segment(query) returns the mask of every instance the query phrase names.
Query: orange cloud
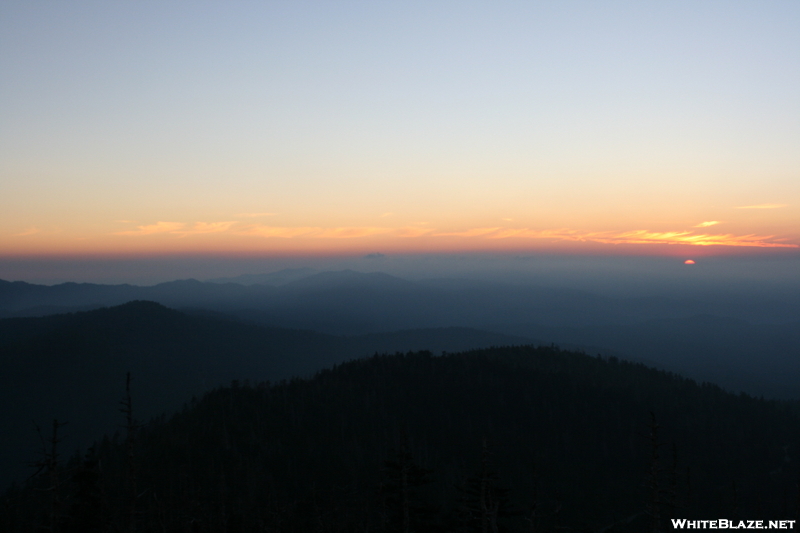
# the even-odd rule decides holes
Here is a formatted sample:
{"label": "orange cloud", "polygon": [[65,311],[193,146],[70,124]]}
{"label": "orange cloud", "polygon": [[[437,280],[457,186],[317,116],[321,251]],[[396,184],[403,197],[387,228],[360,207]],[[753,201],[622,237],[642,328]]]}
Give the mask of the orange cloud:
{"label": "orange cloud", "polygon": [[366,237],[378,235],[389,235],[397,237],[419,237],[430,233],[434,230],[424,228],[410,227],[393,228],[389,227],[361,227],[357,226],[347,227],[284,227],[253,225],[233,233],[244,235],[255,235],[263,237],[296,238],[343,239]]}
{"label": "orange cloud", "polygon": [[585,232],[569,229],[545,230],[532,230],[527,228],[513,229],[501,229],[490,232],[486,227],[463,232],[438,235],[481,236],[492,239],[522,238],[527,239],[546,239],[568,241],[596,242],[607,244],[677,244],[701,246],[734,246],[795,248],[799,245],[780,242],[772,236],[742,235],[725,234],[721,235],[699,234],[689,231],[655,232],[644,230],[639,230],[620,232]]}
{"label": "orange cloud", "polygon": [[[172,234],[180,236],[210,234],[227,234],[243,236],[253,236],[289,239],[294,238],[347,239],[383,235],[387,235],[406,238],[423,236],[432,233],[432,229],[416,227],[402,227],[398,228],[386,227],[358,226],[326,227],[294,226],[270,226],[258,224],[243,225],[237,221],[209,222],[196,222],[189,228],[186,223],[161,221],[155,224],[139,226],[134,230],[116,232],[115,235],[132,235],[141,236],[157,234]],[[483,234],[494,229],[480,229],[463,232],[464,236],[474,236]]]}
{"label": "orange cloud", "polygon": [[397,228],[387,227],[356,226],[338,227],[288,227],[252,225],[245,228],[232,232],[239,235],[255,235],[263,237],[296,238],[339,239],[348,239],[381,235],[405,238],[419,237],[431,234],[434,230],[428,228],[412,227],[414,226]]}
{"label": "orange cloud", "polygon": [[346,238],[355,238],[388,233],[392,232],[393,228],[373,227],[285,227],[271,226],[253,225],[241,230],[234,231],[234,233],[242,235],[256,235],[264,237],[295,238],[301,237],[308,238],[335,239]]}
{"label": "orange cloud", "polygon": [[766,236],[746,235],[740,236],[729,234],[720,235],[696,234],[688,231],[680,232],[651,232],[644,230],[639,230],[607,236],[598,236],[591,239],[597,242],[616,244],[620,243],[635,244],[684,244],[700,246],[736,246],[759,247],[799,247],[795,244],[788,244],[771,241],[775,236]]}
{"label": "orange cloud", "polygon": [[201,222],[196,222],[194,226],[189,230],[177,231],[173,232],[186,235],[195,234],[220,233],[227,232],[235,224],[237,224],[237,221],[227,221],[223,222],[215,222],[211,223]]}
{"label": "orange cloud", "polygon": [[237,221],[212,222],[213,223],[201,222],[196,222],[191,228],[186,228],[187,224],[180,222],[168,222],[160,221],[155,224],[138,226],[137,229],[119,232],[114,233],[117,235],[133,235],[140,236],[158,234],[166,234],[187,235],[217,233],[223,233],[229,231],[233,225],[237,224]]}
{"label": "orange cloud", "polygon": [[489,238],[496,239],[512,238],[516,237],[520,238],[537,239],[579,240],[587,240],[587,236],[596,235],[591,233],[580,234],[577,230],[564,229],[550,230],[533,230],[526,228],[520,228],[516,229],[502,229],[486,236]]}
{"label": "orange cloud", "polygon": [[[589,242],[608,244],[674,244],[700,246],[766,247],[773,248],[798,248],[797,244],[787,243],[773,235],[761,236],[752,234],[746,235],[697,233],[692,230],[657,232],[646,230],[636,230],[617,232],[590,232],[566,228],[540,230],[525,228],[482,227],[450,232],[437,232],[433,229],[416,226],[400,227],[346,226],[337,227],[269,226],[258,224],[244,225],[239,221],[197,222],[190,226],[186,223],[161,221],[154,224],[138,226],[135,230],[119,232],[115,235],[132,235],[141,236],[161,234],[170,234],[180,237],[209,234],[287,239],[322,239],[326,240],[355,239],[373,237],[413,239],[418,238],[438,239],[453,237],[470,240],[529,239],[556,241]],[[715,226],[719,221],[709,221],[699,224],[694,228]]]}
{"label": "orange cloud", "polygon": [[717,221],[706,221],[700,223],[693,227],[699,228],[708,227],[719,224],[721,222]]}
{"label": "orange cloud", "polygon": [[117,235],[148,235],[164,233],[175,233],[185,227],[185,223],[175,222],[168,222],[160,221],[155,224],[139,226],[138,225],[136,230],[131,230],[114,233]]}

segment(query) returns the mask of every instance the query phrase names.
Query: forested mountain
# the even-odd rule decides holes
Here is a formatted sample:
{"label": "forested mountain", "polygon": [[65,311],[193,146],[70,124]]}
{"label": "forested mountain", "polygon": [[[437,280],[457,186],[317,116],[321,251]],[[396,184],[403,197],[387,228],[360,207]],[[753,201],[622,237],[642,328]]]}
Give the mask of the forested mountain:
{"label": "forested mountain", "polygon": [[[319,372],[314,378],[275,383],[235,383],[207,394],[172,417],[153,420],[131,434],[106,438],[84,455],[6,494],[2,525],[11,533],[39,525],[65,531],[279,531],[283,532],[384,531],[529,531],[654,532],[653,521],[671,518],[779,519],[797,517],[800,421],[788,404],[726,393],[714,385],[702,384],[640,365],[545,347],[493,348],[446,356],[423,353],[376,356]],[[133,388],[133,404],[144,401],[144,392]]]}
{"label": "forested mountain", "polygon": [[33,318],[0,319],[0,428],[0,484],[6,486],[13,474],[18,478],[28,474],[24,465],[40,446],[34,423],[45,426],[54,418],[67,422],[64,445],[68,449],[86,445],[98,435],[113,430],[117,423],[117,403],[124,386],[125,373],[131,371],[138,395],[136,407],[140,417],[150,417],[179,408],[187,399],[234,379],[272,380],[309,375],[335,363],[383,352],[434,349],[438,352],[531,342],[518,337],[461,328],[450,328],[404,331],[346,338],[307,331],[270,328],[216,315],[188,315],[151,302],[132,302],[121,306],[79,313]]}

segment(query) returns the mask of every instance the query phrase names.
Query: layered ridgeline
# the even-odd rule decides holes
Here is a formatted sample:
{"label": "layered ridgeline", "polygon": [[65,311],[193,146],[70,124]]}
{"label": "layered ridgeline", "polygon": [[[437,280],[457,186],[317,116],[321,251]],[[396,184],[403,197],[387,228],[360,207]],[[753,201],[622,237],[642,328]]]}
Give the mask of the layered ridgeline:
{"label": "layered ridgeline", "polygon": [[[3,524],[7,531],[28,531],[39,525],[70,531],[280,531],[285,532],[382,531],[656,531],[652,521],[672,518],[793,519],[798,511],[797,481],[800,465],[800,421],[786,404],[736,395],[637,364],[548,348],[517,347],[435,356],[428,352],[382,356],[346,363],[307,379],[269,384],[237,382],[210,392],[169,419],[159,418],[127,435],[104,439],[85,455],[6,494]],[[141,392],[134,392],[134,402],[143,400]]]}
{"label": "layered ridgeline", "polygon": [[319,273],[309,269],[294,269],[262,275],[243,276],[204,282],[192,279],[172,281],[150,286],[93,284],[72,282],[49,286],[0,280],[0,317],[36,316],[117,305],[134,300],[154,301],[173,308],[201,308],[240,314],[278,326],[348,334],[368,333],[393,329],[459,325],[476,327],[491,324],[536,324],[547,327],[638,323],[644,320],[667,318],[686,318],[702,314],[730,317],[757,323],[783,323],[800,320],[800,293],[790,286],[778,295],[768,291],[738,294],[694,291],[689,299],[685,296],[610,297],[583,290],[538,286],[535,280],[515,283],[449,278],[412,281],[380,272],[363,273],[348,270]]}
{"label": "layered ridgeline", "polygon": [[800,293],[790,287],[777,295],[770,291],[718,294],[695,291],[689,296],[615,298],[578,290],[540,287],[530,283],[507,283],[457,279],[406,280],[383,273],[327,272],[300,269],[255,276],[245,276],[209,283],[186,279],[147,287],[68,283],[46,286],[0,280],[0,316],[35,316],[121,304],[131,300],[155,301],[172,308],[216,311],[268,326],[311,330],[336,335],[362,335],[409,329],[452,327],[468,327],[573,347],[644,362],[698,379],[716,382],[728,389],[779,398],[800,398],[800,386],[795,378],[800,372]]}
{"label": "layered ridgeline", "polygon": [[34,471],[25,464],[36,459],[41,443],[35,427],[47,428],[55,418],[64,423],[62,449],[68,452],[89,445],[97,436],[119,427],[118,402],[124,393],[126,372],[132,372],[137,415],[145,419],[179,409],[188,399],[234,379],[275,380],[297,376],[309,376],[321,369],[346,360],[368,356],[375,353],[425,349],[455,351],[490,346],[531,342],[517,337],[462,328],[425,329],[347,337],[261,326],[217,315],[188,315],[151,302],[137,302],[110,308],[60,315],[0,320],[0,487],[6,488],[14,477],[20,481]]}

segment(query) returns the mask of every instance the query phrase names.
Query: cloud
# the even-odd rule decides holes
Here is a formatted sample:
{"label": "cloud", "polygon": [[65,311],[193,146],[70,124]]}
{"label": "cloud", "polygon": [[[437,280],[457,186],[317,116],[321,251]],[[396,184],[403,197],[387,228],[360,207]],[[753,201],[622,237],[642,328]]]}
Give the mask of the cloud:
{"label": "cloud", "polygon": [[251,225],[233,232],[242,235],[255,235],[263,237],[292,238],[341,239],[348,239],[381,235],[385,235],[404,238],[421,236],[429,234],[434,230],[424,228],[408,227],[395,228],[387,227],[356,226],[340,227],[290,227]]}
{"label": "cloud", "polygon": [[781,242],[773,236],[743,235],[724,234],[716,235],[686,231],[655,232],[647,230],[635,230],[619,232],[586,232],[565,228],[550,230],[534,230],[527,228],[504,229],[478,228],[477,229],[454,233],[436,234],[438,236],[457,236],[480,237],[491,239],[506,239],[510,238],[539,239],[563,241],[594,242],[608,244],[676,244],[700,246],[774,247],[789,248],[797,248],[798,245]]}
{"label": "cloud", "polygon": [[381,253],[371,253],[364,256],[362,257],[365,259],[381,259],[386,257],[386,255]]}
{"label": "cloud", "polygon": [[776,209],[780,208],[787,207],[787,204],[759,204],[755,205],[743,206],[738,206],[737,209]]}
{"label": "cloud", "polygon": [[168,222],[160,221],[155,224],[138,226],[137,229],[119,232],[116,232],[117,235],[148,235],[166,233],[174,233],[178,232],[185,227],[185,223],[177,222]]}
{"label": "cloud", "polygon": [[[745,247],[798,248],[797,244],[788,243],[772,235],[761,236],[753,234],[745,235],[700,233],[690,230],[658,232],[643,229],[617,232],[588,232],[569,228],[545,229],[486,227],[472,228],[454,232],[437,232],[433,229],[414,226],[404,227],[344,226],[339,227],[299,226],[270,226],[259,224],[244,225],[238,221],[196,222],[190,226],[186,223],[160,221],[154,224],[138,226],[135,230],[117,232],[116,235],[134,235],[141,236],[163,234],[170,234],[182,237],[192,235],[225,234],[266,238],[295,239],[355,239],[367,237],[382,236],[386,238],[432,238],[453,237],[469,239],[532,239],[556,241],[589,242],[608,244],[674,244],[700,246],[728,246]],[[694,227],[703,228],[716,225],[720,221],[705,221]],[[26,234],[33,234],[37,228],[31,228]]]}
{"label": "cloud", "polygon": [[405,238],[413,238],[431,234],[434,230],[428,228],[410,227],[402,227],[398,228],[388,227],[358,226],[334,227],[294,227],[278,226],[250,225],[232,232],[241,235],[255,235],[263,237],[294,238],[339,239],[348,239],[381,235]]}
{"label": "cloud", "polygon": [[145,235],[162,234],[191,235],[198,234],[221,233],[228,232],[237,221],[209,222],[196,222],[190,228],[186,228],[187,224],[180,222],[170,222],[160,221],[154,224],[137,226],[135,230],[116,232],[115,235],[136,235],[141,236]]}
{"label": "cloud", "polygon": [[210,223],[204,222],[196,222],[192,228],[188,230],[178,231],[174,232],[186,235],[195,234],[222,233],[230,230],[233,225],[238,223],[238,221],[226,221],[222,222],[214,222]]}
{"label": "cloud", "polygon": [[497,239],[514,238],[512,237],[535,239],[548,239],[571,240],[586,240],[586,237],[595,234],[587,233],[582,235],[576,230],[565,229],[547,230],[533,230],[525,228],[503,229],[488,235],[488,238]]}
{"label": "cloud", "polygon": [[748,247],[790,247],[795,248],[799,245],[776,242],[772,236],[740,235],[726,234],[720,235],[698,234],[689,231],[675,232],[652,232],[645,230],[637,230],[615,234],[598,234],[590,238],[592,241],[611,244],[679,244],[701,246],[725,246]]}

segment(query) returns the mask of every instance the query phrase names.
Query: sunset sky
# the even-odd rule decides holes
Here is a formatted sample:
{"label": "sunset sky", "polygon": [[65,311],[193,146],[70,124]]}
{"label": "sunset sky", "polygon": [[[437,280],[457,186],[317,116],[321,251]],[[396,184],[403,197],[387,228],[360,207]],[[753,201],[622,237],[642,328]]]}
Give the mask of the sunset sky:
{"label": "sunset sky", "polygon": [[167,255],[192,253],[273,255],[399,253],[503,252],[676,254],[797,253],[800,235],[800,3],[792,1],[557,2],[397,1],[287,2],[5,1],[0,11],[0,258]]}

